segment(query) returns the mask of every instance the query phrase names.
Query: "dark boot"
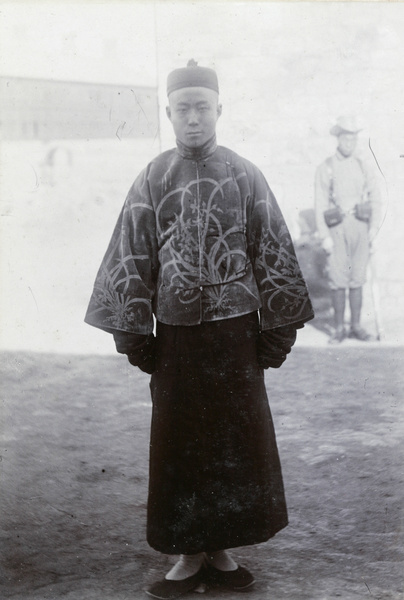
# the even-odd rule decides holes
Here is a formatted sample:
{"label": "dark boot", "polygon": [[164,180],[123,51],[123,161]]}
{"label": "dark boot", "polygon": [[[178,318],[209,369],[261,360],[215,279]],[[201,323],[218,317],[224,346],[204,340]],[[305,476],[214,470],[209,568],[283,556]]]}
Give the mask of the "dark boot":
{"label": "dark boot", "polygon": [[334,313],[335,330],[334,334],[333,334],[328,342],[334,344],[342,342],[346,335],[344,325],[345,306],[346,300],[346,290],[341,288],[342,289],[331,290],[331,296]]}
{"label": "dark boot", "polygon": [[349,299],[351,315],[351,326],[349,336],[351,338],[357,339],[361,341],[369,341],[371,337],[364,329],[360,327],[360,321],[362,305],[362,286],[357,288],[350,288],[349,293]]}

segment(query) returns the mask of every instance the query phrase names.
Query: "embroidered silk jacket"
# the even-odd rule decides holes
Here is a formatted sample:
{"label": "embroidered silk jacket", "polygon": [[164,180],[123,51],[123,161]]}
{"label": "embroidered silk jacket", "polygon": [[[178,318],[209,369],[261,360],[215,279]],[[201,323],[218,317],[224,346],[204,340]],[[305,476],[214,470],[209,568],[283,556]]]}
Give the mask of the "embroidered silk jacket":
{"label": "embroidered silk jacket", "polygon": [[190,149],[177,142],[177,148],[164,152],[150,163],[135,181],[129,192],[98,273],[85,319],[88,324],[110,331],[117,330],[149,335],[153,329],[153,313],[158,321],[171,325],[195,325],[205,321],[219,320],[243,315],[260,309],[262,330],[309,320],[313,317],[313,311],[288,230],[276,201],[262,173],[251,163],[227,148],[218,146],[214,138],[201,148]]}

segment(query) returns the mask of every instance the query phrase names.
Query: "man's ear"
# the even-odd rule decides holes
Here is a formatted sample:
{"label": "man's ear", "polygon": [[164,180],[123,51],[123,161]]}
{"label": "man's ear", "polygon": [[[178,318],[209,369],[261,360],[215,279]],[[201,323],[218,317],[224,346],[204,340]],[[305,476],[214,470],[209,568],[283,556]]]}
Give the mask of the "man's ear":
{"label": "man's ear", "polygon": [[169,106],[166,106],[166,112],[167,116],[171,122],[171,110]]}
{"label": "man's ear", "polygon": [[221,116],[222,112],[222,104],[218,104],[217,109],[217,117],[219,118]]}

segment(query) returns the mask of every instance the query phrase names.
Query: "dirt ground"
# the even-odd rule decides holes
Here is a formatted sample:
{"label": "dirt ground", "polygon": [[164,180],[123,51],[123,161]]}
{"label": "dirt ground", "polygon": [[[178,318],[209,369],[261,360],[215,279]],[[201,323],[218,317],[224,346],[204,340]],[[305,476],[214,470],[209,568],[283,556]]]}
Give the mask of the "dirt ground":
{"label": "dirt ground", "polygon": [[[145,598],[143,588],[162,576],[176,558],[161,555],[149,548],[145,540],[149,423],[151,410],[147,376],[130,366],[122,356],[55,355],[7,352],[1,355],[2,389],[1,506],[2,598],[17,600],[134,600]],[[403,420],[403,348],[380,345],[355,344],[336,347],[296,347],[282,369],[267,372],[266,379],[282,462],[291,524],[266,544],[233,550],[234,558],[254,571],[258,583],[245,596],[251,600],[357,600],[397,600],[403,598],[403,465],[404,451]],[[242,595],[215,589],[202,595],[193,593],[186,598],[238,598]]]}

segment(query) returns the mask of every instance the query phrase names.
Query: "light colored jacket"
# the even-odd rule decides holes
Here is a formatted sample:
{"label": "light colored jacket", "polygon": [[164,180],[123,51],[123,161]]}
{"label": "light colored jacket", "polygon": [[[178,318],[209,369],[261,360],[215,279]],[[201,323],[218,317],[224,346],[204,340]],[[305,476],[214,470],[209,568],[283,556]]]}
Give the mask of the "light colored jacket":
{"label": "light colored jacket", "polygon": [[324,220],[324,211],[334,206],[330,199],[330,190],[332,190],[335,203],[345,212],[352,212],[356,204],[369,201],[372,208],[372,216],[368,228],[377,227],[380,222],[381,202],[380,191],[373,173],[364,162],[355,156],[344,157],[338,150],[335,155],[323,162],[316,170],[315,183],[315,208],[317,229],[322,240],[329,235],[329,230]]}

